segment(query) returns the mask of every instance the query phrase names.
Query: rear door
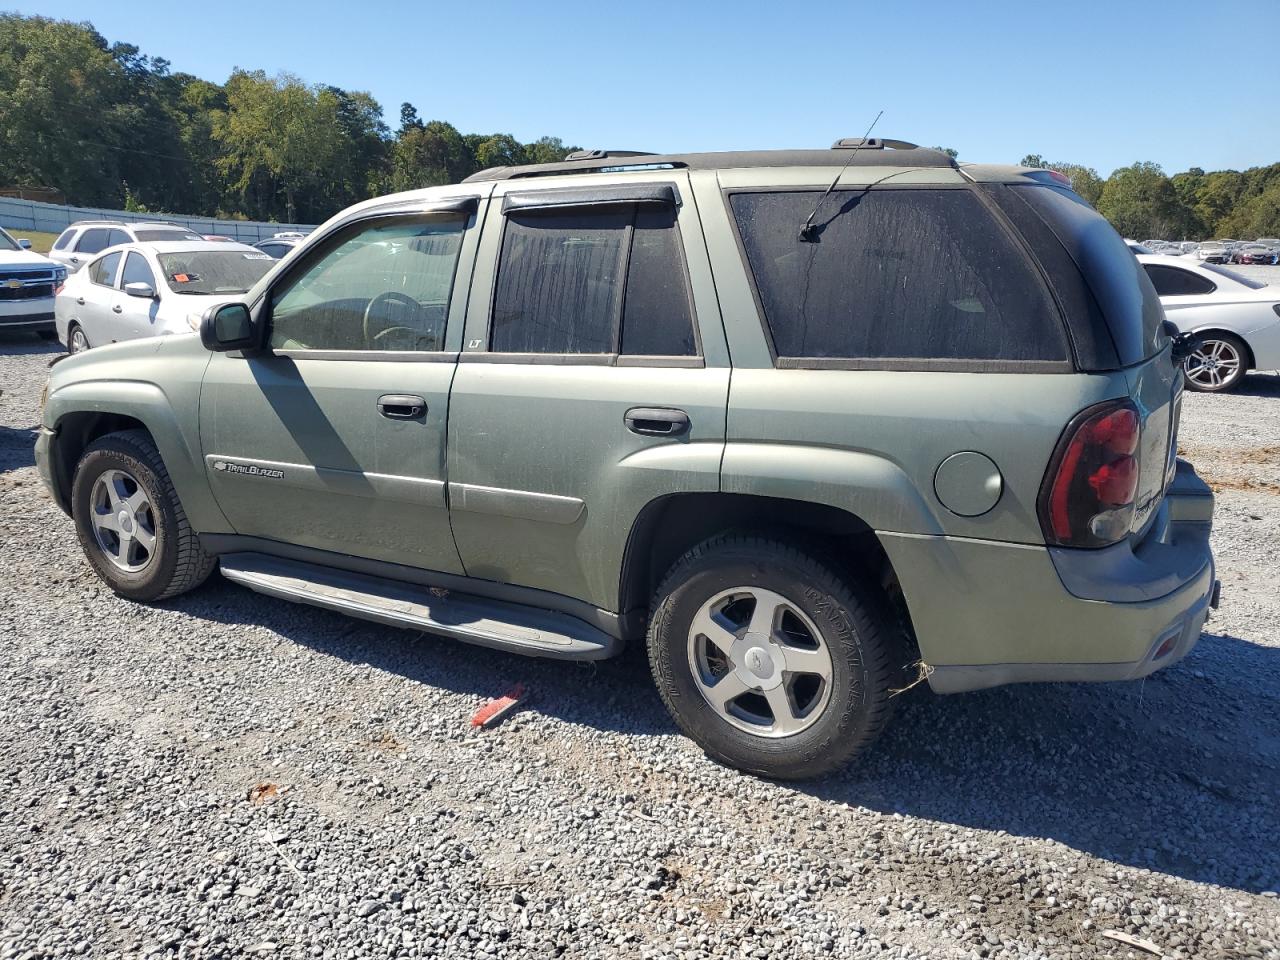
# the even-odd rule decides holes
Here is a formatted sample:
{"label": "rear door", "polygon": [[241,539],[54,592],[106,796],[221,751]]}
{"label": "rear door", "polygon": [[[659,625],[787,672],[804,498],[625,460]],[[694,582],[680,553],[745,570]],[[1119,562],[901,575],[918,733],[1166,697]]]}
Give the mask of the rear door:
{"label": "rear door", "polygon": [[717,490],[729,379],[728,360],[698,217],[684,173],[657,171],[623,184],[601,184],[599,175],[562,182],[554,189],[531,189],[526,180],[500,183],[491,202],[469,308],[466,341],[452,390],[449,432],[449,487],[454,534],[468,575],[559,593],[610,611],[617,610],[622,559],[633,522],[647,503],[674,493]]}

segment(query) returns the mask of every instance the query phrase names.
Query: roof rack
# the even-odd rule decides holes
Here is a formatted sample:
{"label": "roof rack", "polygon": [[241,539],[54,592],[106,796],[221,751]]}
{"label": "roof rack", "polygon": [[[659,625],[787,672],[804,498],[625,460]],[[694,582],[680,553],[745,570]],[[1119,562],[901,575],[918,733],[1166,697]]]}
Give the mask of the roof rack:
{"label": "roof rack", "polygon": [[919,145],[903,140],[880,138],[858,138],[843,138],[832,144],[832,149],[882,150],[888,148],[898,150],[910,150],[919,149]]}
{"label": "roof rack", "polygon": [[571,152],[564,158],[564,162],[572,162],[620,157],[624,158],[657,155],[649,151],[615,150],[608,150],[592,149],[590,150],[579,150]]}
{"label": "roof rack", "polygon": [[597,172],[640,171],[659,169],[713,169],[798,166],[817,167],[837,167],[845,165],[937,168],[956,167],[955,161],[943,151],[920,147],[906,141],[883,138],[848,138],[836,142],[831,149],[783,150],[677,154],[667,155],[627,151],[576,151],[561,162],[518,166],[500,166],[477,171],[462,182],[506,180]]}

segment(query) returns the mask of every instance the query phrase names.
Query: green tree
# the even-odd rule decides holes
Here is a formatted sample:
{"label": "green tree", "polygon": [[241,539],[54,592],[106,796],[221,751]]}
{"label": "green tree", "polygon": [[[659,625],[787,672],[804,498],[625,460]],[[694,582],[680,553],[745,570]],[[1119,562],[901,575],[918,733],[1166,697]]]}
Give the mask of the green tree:
{"label": "green tree", "polygon": [[956,149],[942,146],[935,146],[933,149],[944,153],[954,160],[958,158],[958,152]]}
{"label": "green tree", "polygon": [[525,153],[529,163],[537,164],[558,162],[563,161],[568,154],[581,148],[574,146],[566,147],[560,138],[545,136],[525,146]]}
{"label": "green tree", "polygon": [[391,176],[392,189],[399,191],[457,182],[475,170],[475,162],[461,134],[452,125],[442,121],[431,121],[421,126],[412,126],[403,130],[394,147]]}
{"label": "green tree", "polygon": [[1104,182],[1095,169],[1087,166],[1065,162],[1057,162],[1047,165],[1048,169],[1054,170],[1071,178],[1073,190],[1092,205],[1097,206],[1103,190]]}
{"label": "green tree", "polygon": [[1180,201],[1172,183],[1156,163],[1139,162],[1114,171],[1103,188],[1097,208],[1116,228],[1123,235],[1136,238],[1152,237],[1173,238],[1187,235],[1194,220]]}
{"label": "green tree", "polygon": [[1035,168],[1046,168],[1047,165],[1042,156],[1038,154],[1028,154],[1019,161],[1020,166]]}

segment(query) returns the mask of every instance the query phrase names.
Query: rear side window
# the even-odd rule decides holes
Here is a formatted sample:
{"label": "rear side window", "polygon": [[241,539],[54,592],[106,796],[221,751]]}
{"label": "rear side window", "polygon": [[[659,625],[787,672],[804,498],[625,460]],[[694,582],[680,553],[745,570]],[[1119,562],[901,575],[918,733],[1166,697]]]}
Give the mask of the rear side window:
{"label": "rear side window", "polygon": [[90,278],[93,283],[112,287],[121,257],[121,253],[116,252],[101,258],[93,263],[90,268]]}
{"label": "rear side window", "polygon": [[670,206],[626,205],[573,211],[553,210],[509,214],[503,241],[491,324],[490,351],[498,352],[557,354],[629,354],[659,356],[694,356],[697,351],[683,254],[680,247],[674,209]]}
{"label": "rear side window", "polygon": [[1032,266],[975,195],[966,190],[911,190],[837,191],[822,203],[815,242],[801,241],[798,232],[821,195],[813,191],[733,194],[730,202],[778,357],[786,358],[831,358],[880,361],[1068,361],[1069,352],[1057,310]]}
{"label": "rear side window", "polygon": [[62,232],[53,245],[52,249],[62,250],[66,248],[75,234],[74,228],[68,228]]}
{"label": "rear side window", "polygon": [[1190,271],[1164,265],[1152,264],[1144,264],[1144,269],[1151,280],[1157,293],[1162,296],[1201,295],[1211,293],[1217,288],[1215,283]]}
{"label": "rear side window", "polygon": [[119,245],[131,242],[129,234],[122,230],[118,229],[112,229],[109,233],[107,240],[107,247]]}

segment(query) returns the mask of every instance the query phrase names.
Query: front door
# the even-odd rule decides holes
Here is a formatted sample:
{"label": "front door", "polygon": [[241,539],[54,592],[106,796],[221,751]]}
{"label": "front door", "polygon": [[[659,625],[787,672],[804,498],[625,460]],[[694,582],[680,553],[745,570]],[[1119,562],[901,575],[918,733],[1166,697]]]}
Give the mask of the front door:
{"label": "front door", "polygon": [[156,321],[159,305],[158,299],[134,297],[127,294],[124,288],[131,283],[145,283],[159,294],[160,289],[153,271],[142,253],[135,251],[128,251],[116,290],[113,295],[111,308],[120,340],[153,336],[157,334]]}
{"label": "front door", "polygon": [[359,220],[321,240],[276,279],[261,306],[269,324],[269,349],[251,357],[215,353],[205,375],[201,403],[201,440],[211,486],[225,515],[239,535],[449,573],[462,572],[449,526],[445,484],[445,439],[450,385],[456,365],[456,345],[446,337],[451,326],[460,340],[465,297],[452,295],[460,261],[469,262],[475,216],[467,210],[419,211]]}
{"label": "front door", "polygon": [[467,575],[551,591],[613,612],[618,609],[620,570],[631,526],[644,506],[673,493],[718,491],[729,377],[727,354],[701,233],[683,172],[658,172],[639,184],[600,186],[584,177],[581,190],[532,189],[520,180],[499,185],[492,199],[472,292],[467,334],[451,397],[449,436],[449,487],[455,536]]}

